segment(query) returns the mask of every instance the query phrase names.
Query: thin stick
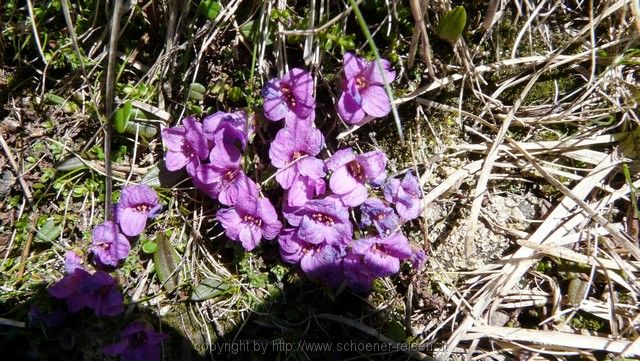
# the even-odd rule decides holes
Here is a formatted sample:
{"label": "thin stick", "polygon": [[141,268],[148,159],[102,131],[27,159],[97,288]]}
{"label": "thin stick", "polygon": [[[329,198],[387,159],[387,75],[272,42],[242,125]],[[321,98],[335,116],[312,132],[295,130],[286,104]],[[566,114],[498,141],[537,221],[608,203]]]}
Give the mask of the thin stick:
{"label": "thin stick", "polygon": [[33,9],[33,4],[32,6],[31,0],[27,0],[27,9],[29,14],[29,18],[33,33],[36,44],[36,47],[39,54],[46,67],[48,63],[43,52],[41,43],[39,38],[38,31],[35,21]]}
{"label": "thin stick", "polygon": [[66,26],[72,41],[72,44],[76,53],[78,57],[83,74],[86,76],[85,71],[86,73],[84,61],[78,45],[77,35],[76,34],[71,17],[69,7],[67,0],[62,0],[61,2],[65,20]]}
{"label": "thin stick", "polygon": [[114,84],[115,80],[115,75],[114,71],[117,53],[116,50],[120,21],[120,13],[122,2],[121,0],[115,0],[112,17],[110,40],[109,41],[109,49],[106,80],[105,91],[105,125],[104,129],[105,133],[104,140],[105,168],[106,173],[105,182],[105,219],[109,221],[111,214],[112,178],[111,161],[110,157],[111,147],[111,137],[112,131],[110,123],[110,119],[113,112]]}

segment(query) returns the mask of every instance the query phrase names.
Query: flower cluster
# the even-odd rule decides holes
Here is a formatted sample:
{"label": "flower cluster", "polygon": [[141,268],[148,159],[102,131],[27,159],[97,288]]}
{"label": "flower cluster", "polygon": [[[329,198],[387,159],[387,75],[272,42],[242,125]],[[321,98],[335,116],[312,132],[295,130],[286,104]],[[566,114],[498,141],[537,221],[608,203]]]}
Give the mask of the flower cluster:
{"label": "flower cluster", "polygon": [[253,132],[248,125],[246,114],[242,112],[227,113],[219,112],[207,117],[200,123],[191,116],[182,120],[182,125],[164,129],[161,135],[167,147],[165,162],[168,170],[175,171],[185,167],[195,186],[211,198],[216,199],[222,204],[231,207],[218,210],[216,218],[224,227],[228,238],[241,243],[246,250],[252,250],[257,247],[262,239],[274,239],[279,233],[282,226],[275,209],[269,200],[259,195],[258,185],[244,173],[242,166],[242,155]]}
{"label": "flower cluster", "polygon": [[[144,229],[148,219],[154,217],[161,208],[157,193],[151,188],[145,185],[126,186],[122,191],[120,199],[114,210],[114,219],[97,225],[92,232],[92,242],[89,248],[97,267],[113,269],[118,266],[129,254],[131,247],[129,237],[137,237]],[[65,255],[65,276],[46,289],[53,298],[65,300],[68,312],[75,313],[85,308],[92,309],[96,316],[116,316],[124,311],[124,295],[119,291],[115,277],[101,269],[91,273],[83,267],[83,258],[73,251],[67,251]],[[136,336],[138,332],[132,329],[135,322],[122,332],[123,337],[138,337],[133,341],[124,341],[105,349],[105,353],[112,356],[122,354],[122,360],[159,360],[159,343],[162,339],[159,335],[145,328],[145,338]],[[33,320],[40,320],[43,324],[58,325],[61,312],[55,309],[49,315],[35,307],[31,315]]]}
{"label": "flower cluster", "polygon": [[[277,132],[270,145],[268,155],[272,166],[276,169],[275,180],[284,191],[281,210],[287,225],[283,226],[271,201],[263,196],[258,185],[243,172],[242,154],[252,136],[244,112],[216,113],[199,122],[193,117],[184,118],[181,125],[163,130],[162,136],[167,148],[165,158],[166,168],[173,171],[185,168],[197,188],[229,208],[220,209],[216,215],[228,238],[241,243],[246,250],[251,251],[264,239],[277,239],[283,261],[300,266],[310,277],[323,280],[333,286],[345,284],[358,291],[368,292],[375,278],[389,276],[398,272],[402,261],[408,260],[418,267],[424,262],[425,254],[421,249],[412,247],[401,231],[402,224],[419,216],[421,191],[419,181],[412,172],[407,172],[402,179],[386,178],[387,157],[383,151],[375,150],[360,154],[350,148],[338,149],[329,158],[320,156],[325,146],[324,134],[315,126],[316,107],[313,76],[303,69],[293,68],[280,78],[269,80],[262,91],[264,117],[273,122],[284,120],[284,126]],[[396,78],[389,61],[381,60],[382,72],[377,64],[348,53],[344,55],[343,91],[337,104],[337,111],[346,123],[362,124],[389,113],[391,105],[383,86]],[[359,215],[359,220],[353,219],[352,215]]]}

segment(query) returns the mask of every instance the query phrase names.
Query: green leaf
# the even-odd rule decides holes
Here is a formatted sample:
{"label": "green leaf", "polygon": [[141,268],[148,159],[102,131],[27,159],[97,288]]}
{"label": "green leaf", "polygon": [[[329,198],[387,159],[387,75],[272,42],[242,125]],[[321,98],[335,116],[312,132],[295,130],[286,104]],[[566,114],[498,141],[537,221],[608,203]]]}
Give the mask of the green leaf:
{"label": "green leaf", "polygon": [[45,104],[56,105],[60,106],[63,111],[64,112],[69,114],[78,111],[78,105],[73,102],[65,99],[55,94],[51,93],[46,93],[44,96],[44,100]]}
{"label": "green leaf", "polygon": [[61,171],[71,171],[83,168],[87,167],[86,166],[77,156],[73,156],[61,162],[55,166],[56,170]]}
{"label": "green leaf", "polygon": [[142,244],[142,249],[144,253],[149,254],[153,254],[158,250],[158,246],[155,242],[151,241],[148,241]]}
{"label": "green leaf", "polygon": [[188,97],[193,100],[198,100],[198,101],[202,100],[206,91],[206,89],[202,84],[198,83],[194,83],[192,84],[191,84]]}
{"label": "green leaf", "polygon": [[154,255],[154,262],[155,270],[166,291],[170,293],[174,291],[180,282],[180,276],[178,268],[180,257],[171,243],[161,232],[157,236],[157,242],[158,248]]}
{"label": "green leaf", "polygon": [[118,133],[122,134],[125,130],[129,121],[131,115],[132,105],[130,101],[126,101],[124,105],[116,111],[113,122],[114,130]]}
{"label": "green leaf", "polygon": [[212,298],[216,297],[224,293],[229,289],[229,285],[224,282],[225,281],[218,279],[210,278],[204,280],[193,289],[191,297],[191,300],[196,301],[203,301]]}
{"label": "green leaf", "polygon": [[132,122],[128,122],[124,132],[135,136],[137,130],[139,136],[145,139],[151,139],[155,137],[157,133],[157,127],[153,126],[131,121]]}
{"label": "green leaf", "polygon": [[220,2],[211,0],[203,0],[200,4],[200,10],[202,14],[210,20],[215,20],[219,13],[222,8]]}
{"label": "green leaf", "polygon": [[230,89],[228,93],[229,99],[234,102],[239,102],[244,96],[244,95],[241,88],[239,87],[234,87]]}
{"label": "green leaf", "polygon": [[49,243],[54,241],[61,233],[61,227],[52,220],[48,220],[37,232],[36,239],[37,241]]}
{"label": "green leaf", "polygon": [[466,24],[466,12],[463,6],[458,6],[450,11],[441,18],[436,30],[437,35],[441,38],[450,42],[450,43],[454,43],[458,39],[462,33]]}

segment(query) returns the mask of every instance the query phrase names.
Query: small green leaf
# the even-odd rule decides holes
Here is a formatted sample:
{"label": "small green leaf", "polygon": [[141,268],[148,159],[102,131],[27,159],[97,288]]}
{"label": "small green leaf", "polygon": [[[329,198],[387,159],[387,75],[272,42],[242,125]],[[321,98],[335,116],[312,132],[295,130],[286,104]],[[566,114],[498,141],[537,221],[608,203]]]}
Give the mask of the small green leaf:
{"label": "small green leaf", "polygon": [[229,99],[234,102],[239,102],[242,98],[243,100],[244,95],[241,88],[239,87],[234,87],[230,89],[228,93]]}
{"label": "small green leaf", "polygon": [[157,251],[158,247],[158,246],[155,242],[151,241],[148,241],[142,244],[142,249],[144,253],[149,254],[153,254]]}
{"label": "small green leaf", "polygon": [[196,301],[202,301],[219,296],[225,292],[229,289],[229,285],[222,280],[218,279],[209,278],[204,280],[193,289],[191,297],[191,300]]}
{"label": "small green leaf", "polygon": [[178,268],[180,257],[169,240],[161,232],[157,236],[157,244],[158,248],[154,254],[154,262],[155,270],[166,291],[170,293],[174,291],[180,282],[180,276]]}
{"label": "small green leaf", "polygon": [[129,121],[131,115],[132,105],[130,101],[126,101],[124,105],[116,111],[113,122],[114,130],[118,133],[122,134],[125,130]]}
{"label": "small green leaf", "polygon": [[55,166],[56,170],[61,171],[71,171],[79,169],[86,167],[86,166],[77,156],[73,156],[61,162]]}
{"label": "small green leaf", "polygon": [[206,91],[206,89],[202,84],[198,83],[194,83],[192,84],[191,84],[188,97],[193,100],[198,100],[198,101],[202,100]]}
{"label": "small green leaf", "polygon": [[219,13],[222,8],[220,2],[212,0],[203,0],[200,4],[200,10],[204,16],[208,18],[210,20],[215,20]]}
{"label": "small green leaf", "polygon": [[49,243],[54,241],[61,233],[61,227],[52,220],[48,220],[37,232],[36,239],[37,241]]}
{"label": "small green leaf", "polygon": [[63,112],[70,114],[76,112],[78,109],[78,105],[57,95],[52,93],[46,93],[44,96],[44,102],[47,104],[56,105],[60,106]]}
{"label": "small green leaf", "polygon": [[151,139],[155,137],[157,133],[157,128],[154,126],[144,124],[139,122],[135,122],[131,121],[127,125],[124,131],[125,133],[130,134],[135,136],[137,130],[139,136],[145,139]]}
{"label": "small green leaf", "polygon": [[450,42],[450,43],[454,43],[458,39],[462,33],[466,24],[466,12],[463,6],[458,6],[450,11],[441,18],[436,30],[437,35],[441,38]]}

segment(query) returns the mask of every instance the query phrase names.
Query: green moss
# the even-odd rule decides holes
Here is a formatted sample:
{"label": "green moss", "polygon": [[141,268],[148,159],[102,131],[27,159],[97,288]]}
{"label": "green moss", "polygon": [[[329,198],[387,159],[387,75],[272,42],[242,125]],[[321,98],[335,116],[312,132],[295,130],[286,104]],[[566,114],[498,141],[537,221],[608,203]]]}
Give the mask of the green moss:
{"label": "green moss", "polygon": [[571,320],[571,324],[574,328],[587,330],[599,332],[605,328],[605,321],[594,318],[583,316],[582,314],[578,314],[573,318]]}

